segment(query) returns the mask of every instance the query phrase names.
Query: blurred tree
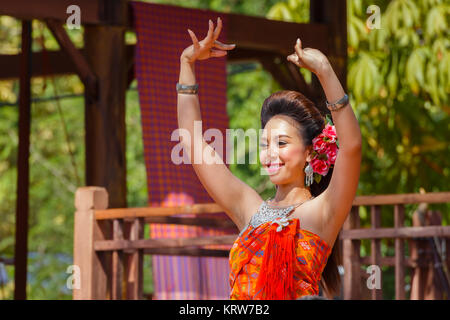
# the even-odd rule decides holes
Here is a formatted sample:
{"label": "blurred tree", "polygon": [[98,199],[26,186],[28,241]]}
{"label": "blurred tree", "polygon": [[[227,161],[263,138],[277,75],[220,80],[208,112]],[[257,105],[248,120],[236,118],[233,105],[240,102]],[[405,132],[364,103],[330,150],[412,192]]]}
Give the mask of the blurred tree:
{"label": "blurred tree", "polygon": [[[447,142],[450,123],[449,119],[450,67],[450,45],[448,24],[450,11],[450,2],[435,0],[408,0],[374,1],[351,0],[348,7],[348,45],[349,61],[348,84],[360,122],[364,139],[365,158],[363,162],[362,181],[364,194],[411,192],[418,192],[421,187],[429,192],[447,190],[450,171],[447,157],[450,147]],[[367,21],[373,13],[366,9],[374,3],[381,9],[380,21],[380,29],[372,28]]]}

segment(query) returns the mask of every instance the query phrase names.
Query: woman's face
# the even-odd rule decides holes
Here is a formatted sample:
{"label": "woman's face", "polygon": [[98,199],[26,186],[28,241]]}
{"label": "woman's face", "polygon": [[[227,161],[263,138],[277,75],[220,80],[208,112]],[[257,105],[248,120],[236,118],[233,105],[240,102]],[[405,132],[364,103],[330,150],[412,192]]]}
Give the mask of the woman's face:
{"label": "woman's face", "polygon": [[288,116],[280,115],[272,117],[267,123],[260,138],[260,160],[262,166],[270,177],[271,182],[276,185],[292,183],[298,181],[304,177],[303,169],[308,159],[309,162],[309,148],[305,148],[295,121]]}

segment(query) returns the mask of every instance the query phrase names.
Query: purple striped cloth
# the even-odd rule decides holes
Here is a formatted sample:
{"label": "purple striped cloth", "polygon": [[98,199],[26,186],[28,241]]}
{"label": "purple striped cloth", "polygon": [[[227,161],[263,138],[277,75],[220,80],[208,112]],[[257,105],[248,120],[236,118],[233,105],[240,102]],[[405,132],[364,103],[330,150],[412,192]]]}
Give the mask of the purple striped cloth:
{"label": "purple striped cloth", "polygon": [[[171,160],[171,150],[179,141],[171,141],[171,134],[177,127],[177,94],[175,88],[179,75],[179,58],[182,50],[192,43],[187,28],[193,30],[200,41],[205,37],[208,29],[208,18],[216,23],[218,15],[222,19],[224,27],[218,41],[226,42],[227,15],[211,11],[191,9],[167,5],[137,2],[131,2],[134,13],[135,28],[137,36],[136,55],[136,73],[140,100],[146,168],[147,173],[149,206],[174,206],[198,203],[208,203],[213,201],[202,186],[190,164],[175,165]],[[153,255],[153,263],[154,299],[228,299],[230,291],[228,282],[229,266],[227,258],[184,257]],[[196,78],[199,85],[199,97],[201,106],[203,131],[209,128],[218,128],[225,138],[225,131],[229,122],[226,110],[226,57],[196,62]],[[236,233],[236,229],[230,230],[219,230],[190,226],[154,224],[150,226],[150,237],[155,238],[179,238]],[[218,216],[229,219],[223,212]]]}

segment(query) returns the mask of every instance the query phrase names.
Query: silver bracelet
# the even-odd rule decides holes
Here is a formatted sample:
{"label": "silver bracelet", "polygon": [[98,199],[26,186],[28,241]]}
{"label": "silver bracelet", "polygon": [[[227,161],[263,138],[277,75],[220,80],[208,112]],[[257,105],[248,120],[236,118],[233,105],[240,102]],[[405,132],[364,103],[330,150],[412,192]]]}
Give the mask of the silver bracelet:
{"label": "silver bracelet", "polygon": [[343,97],[336,102],[332,104],[327,101],[326,102],[327,108],[331,111],[336,111],[342,108],[348,104],[349,102],[349,98],[347,94],[346,93]]}
{"label": "silver bracelet", "polygon": [[178,93],[193,94],[197,94],[198,92],[198,84],[190,85],[186,85],[178,83],[176,85],[176,89]]}

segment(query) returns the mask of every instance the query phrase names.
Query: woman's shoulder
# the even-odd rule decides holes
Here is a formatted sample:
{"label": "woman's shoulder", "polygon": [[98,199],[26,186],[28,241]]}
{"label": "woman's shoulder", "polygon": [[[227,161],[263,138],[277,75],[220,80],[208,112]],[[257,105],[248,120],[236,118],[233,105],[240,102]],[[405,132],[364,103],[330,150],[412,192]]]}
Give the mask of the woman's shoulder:
{"label": "woman's shoulder", "polygon": [[291,214],[292,218],[297,218],[299,221],[299,225],[301,229],[306,230],[320,237],[324,241],[328,244],[334,243],[333,236],[330,231],[333,228],[327,228],[327,224],[324,222],[324,218],[322,214],[323,210],[323,199],[319,195],[301,205]]}

